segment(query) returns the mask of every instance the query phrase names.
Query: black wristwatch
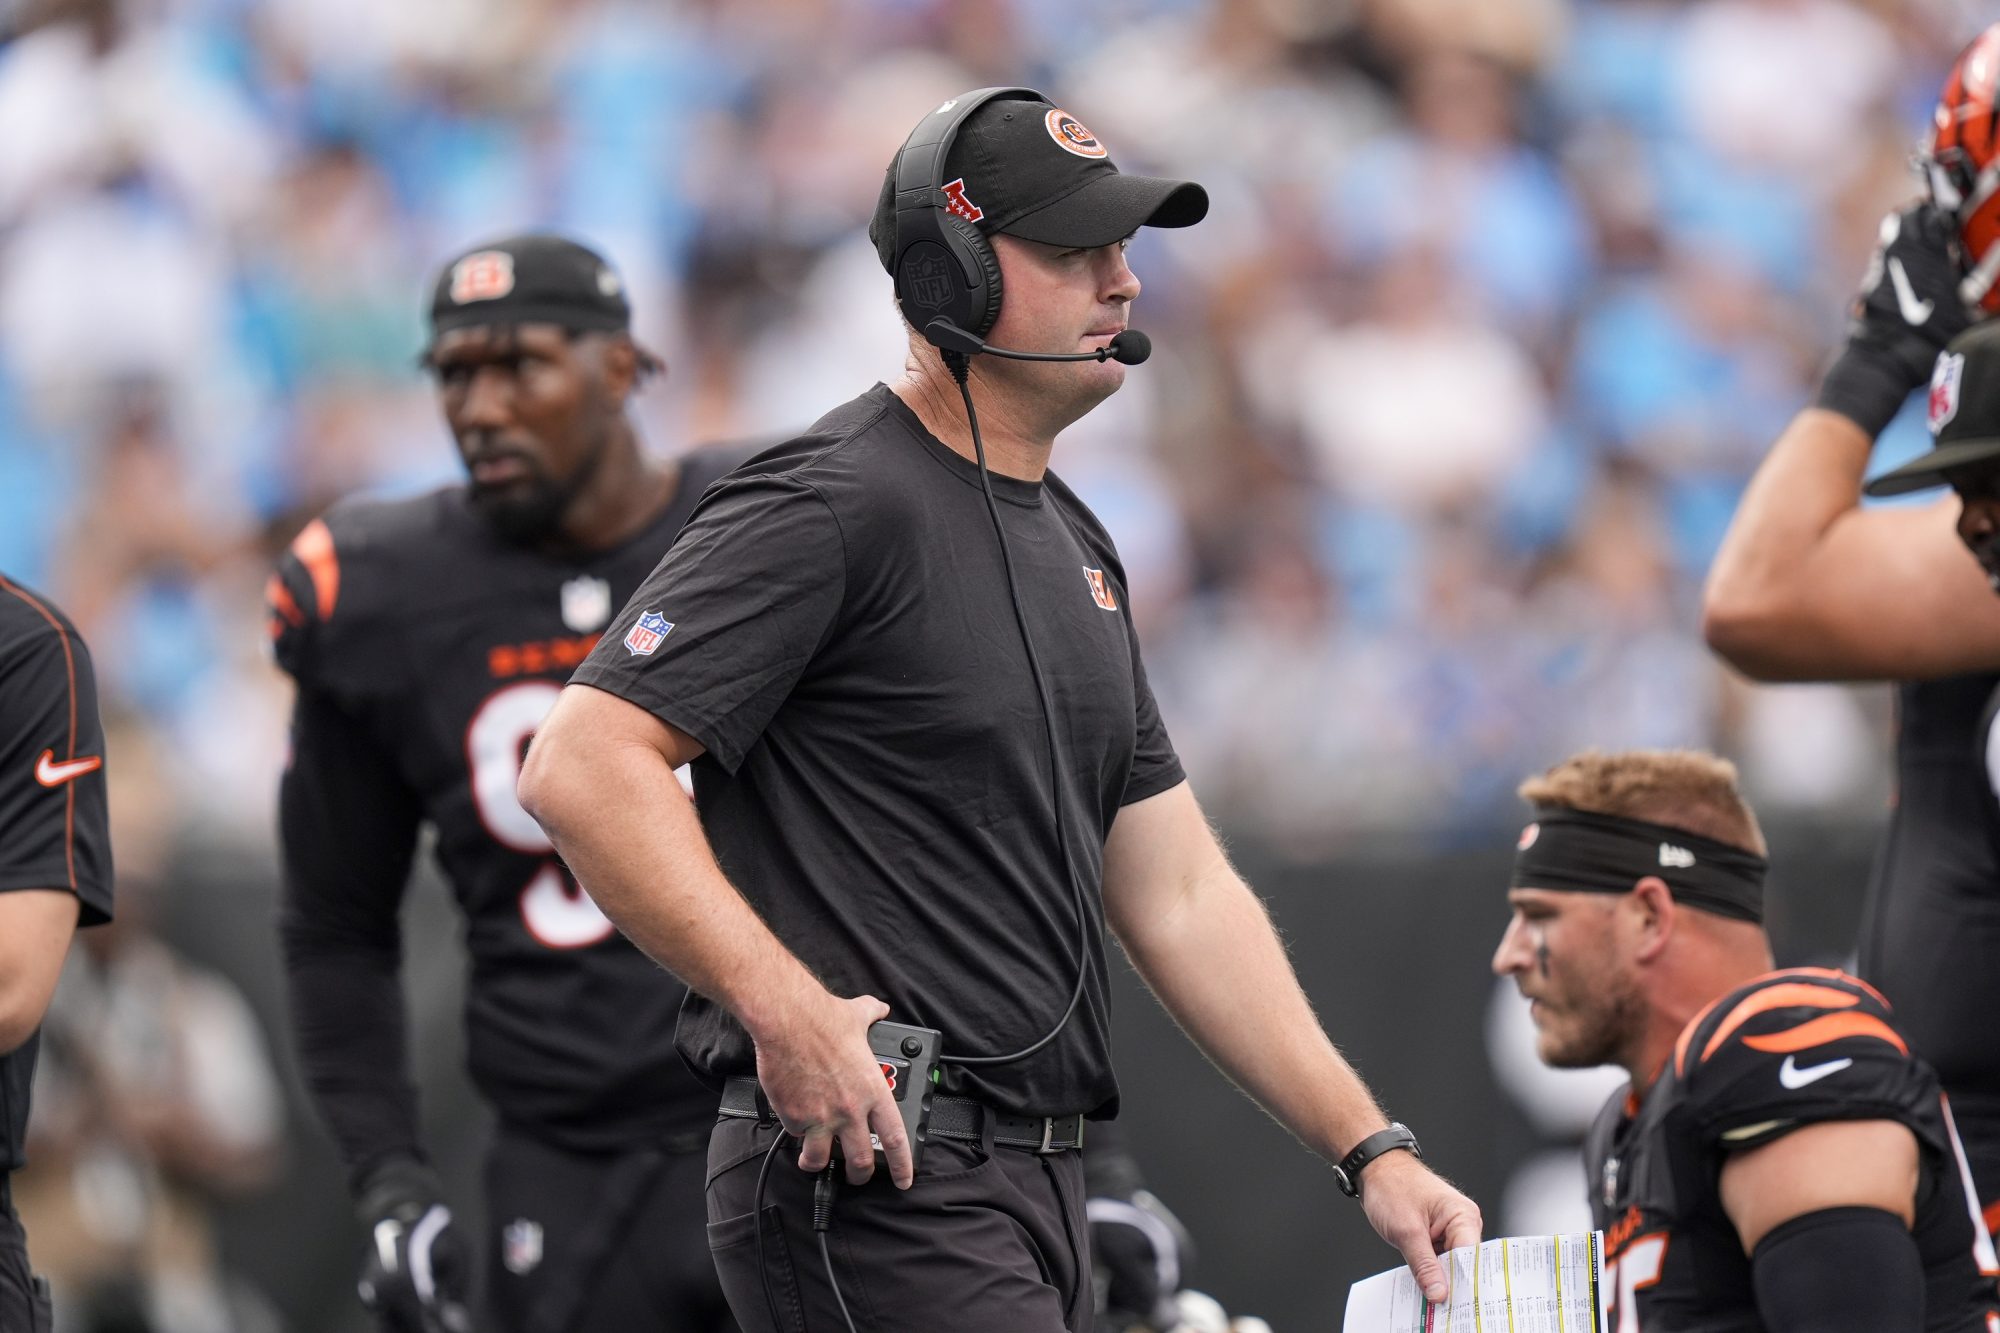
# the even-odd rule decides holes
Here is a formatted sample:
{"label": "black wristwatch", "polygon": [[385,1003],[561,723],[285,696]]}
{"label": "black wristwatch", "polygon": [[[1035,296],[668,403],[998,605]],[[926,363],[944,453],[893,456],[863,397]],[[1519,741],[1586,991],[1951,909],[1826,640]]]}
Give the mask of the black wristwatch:
{"label": "black wristwatch", "polygon": [[1417,1139],[1407,1127],[1398,1122],[1392,1122],[1388,1128],[1366,1137],[1332,1169],[1340,1190],[1351,1198],[1360,1198],[1359,1173],[1372,1161],[1390,1151],[1406,1149],[1421,1160],[1422,1154]]}

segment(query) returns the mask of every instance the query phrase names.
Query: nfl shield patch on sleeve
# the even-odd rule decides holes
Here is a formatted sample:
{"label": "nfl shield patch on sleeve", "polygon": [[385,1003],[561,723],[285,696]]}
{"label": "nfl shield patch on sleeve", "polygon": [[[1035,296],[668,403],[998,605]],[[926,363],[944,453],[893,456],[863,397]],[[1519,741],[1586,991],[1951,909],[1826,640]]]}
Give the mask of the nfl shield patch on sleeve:
{"label": "nfl shield patch on sleeve", "polygon": [[648,611],[643,613],[622,641],[629,653],[635,655],[650,655],[657,649],[674,627],[673,623],[668,621],[657,611]]}

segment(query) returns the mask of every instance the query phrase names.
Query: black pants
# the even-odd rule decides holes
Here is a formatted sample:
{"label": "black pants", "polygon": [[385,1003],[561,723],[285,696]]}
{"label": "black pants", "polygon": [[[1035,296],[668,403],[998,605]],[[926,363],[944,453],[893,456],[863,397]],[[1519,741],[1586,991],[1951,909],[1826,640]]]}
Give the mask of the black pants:
{"label": "black pants", "polygon": [[704,1155],[697,1149],[675,1152],[653,1150],[627,1154],[576,1154],[502,1128],[486,1162],[486,1189],[489,1221],[486,1312],[481,1327],[499,1333],[735,1333],[711,1260],[703,1228]]}
{"label": "black pants", "polygon": [[[927,1145],[923,1167],[909,1192],[897,1191],[882,1170],[861,1188],[840,1183],[826,1236],[839,1289],[859,1333],[1086,1333],[1093,1314],[1081,1157],[1073,1151],[1049,1155],[983,1144],[939,1139]],[[771,1163],[764,1196],[764,1248],[777,1324],[760,1275],[753,1207],[758,1172],[779,1129],[775,1122],[724,1117],[711,1136],[708,1178],[708,1239],[724,1289],[743,1328],[751,1333],[846,1333],[812,1226],[814,1178],[797,1169],[797,1143],[790,1140]]]}
{"label": "black pants", "polygon": [[12,1210],[6,1175],[0,1172],[0,1333],[47,1333],[53,1327],[47,1284],[33,1275],[28,1260],[24,1233],[17,1216]]}

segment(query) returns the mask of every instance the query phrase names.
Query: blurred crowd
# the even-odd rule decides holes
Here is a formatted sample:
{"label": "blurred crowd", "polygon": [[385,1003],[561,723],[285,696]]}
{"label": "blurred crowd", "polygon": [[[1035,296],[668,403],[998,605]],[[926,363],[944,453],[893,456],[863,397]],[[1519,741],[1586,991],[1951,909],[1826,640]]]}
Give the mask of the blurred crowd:
{"label": "blurred crowd", "polygon": [[[1202,180],[1215,206],[1197,229],[1143,234],[1131,252],[1156,358],[1060,446],[1055,466],[1102,514],[1124,550],[1161,705],[1206,801],[1231,827],[1310,850],[1386,826],[1449,839],[1511,811],[1514,779],[1581,745],[1707,744],[1738,756],[1766,806],[1862,806],[1880,795],[1881,729],[1868,701],[1838,689],[1740,690],[1699,643],[1697,589],[1739,491],[1766,444],[1809,393],[1883,212],[1917,189],[1908,161],[1944,68],[1979,16],[1948,0],[998,0],[16,0],[0,64],[0,567],[55,594],[96,647],[108,705],[174,756],[181,817],[214,838],[265,843],[287,700],[264,656],[258,592],[275,549],[335,496],[448,482],[458,466],[415,359],[431,270],[455,248],[531,227],[556,227],[603,249],[626,274],[643,336],[672,368],[640,401],[645,438],[659,451],[780,435],[898,369],[902,345],[887,282],[861,232],[884,166],[918,115],[965,86],[1039,85],[1101,135],[1122,169]],[[1888,448],[1921,444],[1905,420]]]}

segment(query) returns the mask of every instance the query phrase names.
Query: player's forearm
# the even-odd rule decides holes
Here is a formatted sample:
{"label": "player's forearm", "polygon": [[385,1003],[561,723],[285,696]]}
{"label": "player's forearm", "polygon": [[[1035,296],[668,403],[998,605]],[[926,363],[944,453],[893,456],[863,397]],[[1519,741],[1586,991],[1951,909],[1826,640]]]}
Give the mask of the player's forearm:
{"label": "player's forearm", "polygon": [[796,1002],[825,996],[824,988],[770,930],[721,872],[689,798],[662,756],[646,744],[574,740],[565,732],[545,730],[536,740],[522,773],[519,795],[598,907],[640,948],[692,988],[716,1000],[743,1022],[753,1037],[779,1022]]}
{"label": "player's forearm", "polygon": [[1795,417],[1758,470],[1744,494],[1709,575],[1704,594],[1703,629],[1711,648],[1748,674],[1762,678],[1799,678],[1826,674],[1823,612],[1834,600],[1816,558],[1837,522],[1856,511],[1873,439],[1844,415],[1811,407]]}
{"label": "player's forearm", "polygon": [[1206,875],[1188,884],[1169,910],[1150,919],[1119,922],[1119,940],[1150,988],[1212,1062],[1312,1149],[1336,1161],[1360,1140],[1388,1123],[1370,1092],[1334,1046],[1314,1015],[1263,905],[1227,864],[1219,861]]}
{"label": "player's forearm", "polygon": [[401,952],[397,943],[349,938],[302,915],[295,900],[288,903],[279,923],[288,995],[287,1013],[300,1070],[314,1108],[335,1142],[353,1188],[385,1159],[422,1156],[417,1127],[416,1094],[408,1074],[405,1004],[399,978]]}

